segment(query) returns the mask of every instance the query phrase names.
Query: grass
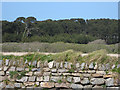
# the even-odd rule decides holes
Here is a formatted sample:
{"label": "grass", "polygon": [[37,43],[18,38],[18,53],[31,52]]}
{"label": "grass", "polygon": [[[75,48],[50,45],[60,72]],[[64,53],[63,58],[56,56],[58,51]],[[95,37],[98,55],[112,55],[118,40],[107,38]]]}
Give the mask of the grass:
{"label": "grass", "polygon": [[4,60],[6,59],[15,60],[23,60],[25,62],[27,60],[31,62],[36,61],[34,60],[39,61],[43,62],[46,61],[50,62],[54,60],[54,61],[61,62],[67,62],[65,61],[70,62],[74,63],[73,64],[77,62],[81,62],[80,63],[84,62],[90,64],[92,61],[95,65],[96,61],[98,63],[104,64],[109,63],[110,65],[114,64],[118,64],[118,58],[114,57],[107,56],[107,51],[103,49],[99,50],[89,53],[87,56],[82,57],[82,55],[81,57],[82,52],[78,52],[71,50],[67,50],[69,51],[62,52],[55,54],[48,54],[50,55],[41,54],[37,53],[31,54],[20,56],[15,56],[11,55],[7,56],[2,56],[3,61]]}
{"label": "grass", "polygon": [[86,53],[87,53],[98,50],[103,49],[104,49],[109,53],[118,53],[118,46],[120,45],[116,44],[109,45],[99,44],[83,44],[67,43],[60,42],[52,43],[44,43],[36,42],[33,42],[29,43],[2,43],[2,51],[5,52],[38,52],[36,51],[45,52],[51,52],[55,53],[57,52],[61,52],[72,49],[72,50],[81,52]]}

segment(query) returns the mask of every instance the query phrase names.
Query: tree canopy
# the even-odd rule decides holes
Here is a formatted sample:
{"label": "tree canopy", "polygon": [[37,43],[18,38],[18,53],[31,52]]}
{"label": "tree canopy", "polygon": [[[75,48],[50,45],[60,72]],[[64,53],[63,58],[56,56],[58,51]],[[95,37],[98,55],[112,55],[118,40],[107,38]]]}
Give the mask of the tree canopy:
{"label": "tree canopy", "polygon": [[13,22],[5,21],[1,21],[2,23],[2,41],[5,42],[30,42],[34,41],[45,42],[53,43],[51,42],[67,42],[72,43],[85,44],[94,40],[99,39],[105,40],[107,44],[112,44],[119,43],[118,38],[118,20],[112,19],[90,19],[85,20],[81,18],[76,18],[60,20],[52,20],[50,19],[42,21],[36,21],[38,20],[34,17],[26,17],[28,18],[23,17],[19,17]]}

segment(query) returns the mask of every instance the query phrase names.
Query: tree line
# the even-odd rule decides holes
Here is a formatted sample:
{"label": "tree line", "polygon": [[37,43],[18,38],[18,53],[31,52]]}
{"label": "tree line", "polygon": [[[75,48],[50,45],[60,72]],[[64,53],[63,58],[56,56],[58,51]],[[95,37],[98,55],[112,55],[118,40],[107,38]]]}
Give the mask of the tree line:
{"label": "tree line", "polygon": [[7,21],[1,21],[2,23],[2,41],[5,42],[31,42],[36,41],[43,42],[47,42],[51,43],[56,42],[74,43],[83,44],[87,44],[87,43],[97,39],[101,39],[105,40],[107,44],[112,44],[119,43],[118,38],[118,20],[114,19],[91,19],[87,20],[80,18],[76,18],[60,20],[54,20],[50,19],[42,21],[36,21],[38,20],[34,17],[26,17],[28,18],[22,17],[18,17],[15,21],[11,22]]}

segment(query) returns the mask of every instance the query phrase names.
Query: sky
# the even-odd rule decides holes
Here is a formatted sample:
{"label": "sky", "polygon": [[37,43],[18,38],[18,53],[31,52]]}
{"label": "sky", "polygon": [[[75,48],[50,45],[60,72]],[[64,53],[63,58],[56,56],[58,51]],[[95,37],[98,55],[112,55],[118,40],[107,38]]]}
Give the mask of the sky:
{"label": "sky", "polygon": [[107,18],[114,19],[118,19],[118,3],[116,2],[2,2],[2,20],[13,21],[17,18],[20,17],[28,17],[32,16],[36,18],[39,22],[40,21],[48,19],[52,19],[54,20],[65,19],[75,18],[92,19]]}

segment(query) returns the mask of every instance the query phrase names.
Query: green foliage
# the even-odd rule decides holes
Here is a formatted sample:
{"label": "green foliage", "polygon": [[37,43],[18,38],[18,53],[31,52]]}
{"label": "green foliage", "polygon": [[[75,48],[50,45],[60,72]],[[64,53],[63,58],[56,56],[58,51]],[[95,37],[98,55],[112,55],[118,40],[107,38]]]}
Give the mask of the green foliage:
{"label": "green foliage", "polygon": [[67,72],[72,73],[74,72],[74,69],[68,69],[70,70]]}
{"label": "green foliage", "polygon": [[62,80],[58,80],[57,83],[62,83]]}
{"label": "green foliage", "polygon": [[116,68],[112,69],[112,72],[118,72],[120,75],[120,66],[119,68],[115,67]]}
{"label": "green foliage", "polygon": [[26,76],[24,75],[28,72],[26,71],[19,72],[17,71],[12,71],[8,72],[10,73],[10,78],[15,78],[20,79],[24,76]]}
{"label": "green foliage", "polygon": [[86,20],[78,18],[61,20],[50,20],[50,19],[43,21],[37,21],[35,17],[29,17],[25,18],[23,17],[18,17],[14,22],[2,21],[2,41],[5,42],[33,42],[35,41],[52,43],[55,42],[59,42],[72,43],[85,44],[89,42],[93,41],[97,39],[101,39],[105,40],[107,44],[112,44],[120,42],[118,40],[119,35],[118,34],[118,20],[112,19],[92,19]]}

